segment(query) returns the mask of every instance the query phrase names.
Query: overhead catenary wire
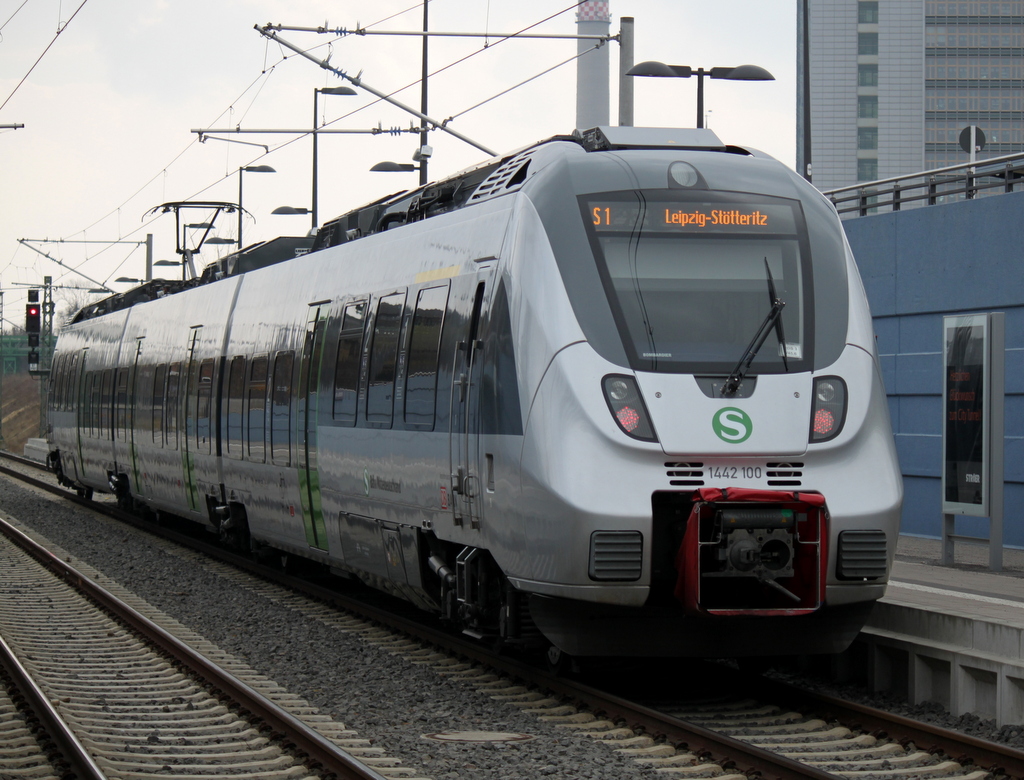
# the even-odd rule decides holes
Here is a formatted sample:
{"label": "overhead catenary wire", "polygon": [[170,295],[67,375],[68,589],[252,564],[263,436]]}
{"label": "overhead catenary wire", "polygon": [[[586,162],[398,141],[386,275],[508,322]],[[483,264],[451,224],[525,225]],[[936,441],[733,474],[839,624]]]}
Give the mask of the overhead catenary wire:
{"label": "overhead catenary wire", "polygon": [[452,115],[447,121],[450,121],[466,114],[492,101],[565,65],[577,60],[581,57],[601,47],[604,43],[600,43],[593,46],[522,81],[462,111]]}
{"label": "overhead catenary wire", "polygon": [[24,0],[4,23],[0,27],[0,34],[3,30],[12,19],[21,11],[23,7],[27,4],[28,0]]}
{"label": "overhead catenary wire", "polygon": [[[514,38],[518,35],[578,7],[580,2],[573,3],[525,27],[521,31],[504,36],[497,40],[487,42],[484,46],[433,71],[429,76],[435,76],[489,50],[498,44]],[[118,206],[80,231],[68,235],[83,234],[126,206],[160,176],[166,176],[167,170],[182,158],[195,142],[193,141],[181,150],[168,164],[164,166]],[[446,119],[445,123],[450,122],[454,116],[462,116],[475,109],[578,58],[577,55],[521,82],[515,86],[505,90]],[[259,89],[256,95],[245,110],[249,110],[268,81],[268,77],[280,63],[280,61],[268,68],[265,66],[261,72],[230,106],[236,106],[239,100],[258,84]],[[309,135],[305,133],[276,146],[264,147],[264,153],[253,158],[250,164]],[[234,174],[233,170],[197,190],[190,197],[195,198],[209,191]],[[343,120],[362,110],[380,103],[383,98],[378,98],[330,122],[325,123],[325,127]],[[391,15],[369,25],[365,28],[377,26],[389,20],[420,7],[421,2],[409,8]],[[149,227],[158,215],[143,219],[140,225],[125,235],[132,236]],[[97,258],[110,248],[95,253],[78,264],[65,266],[69,270],[77,271],[78,267]],[[420,83],[421,79],[416,79],[407,85],[387,94],[397,94]],[[330,46],[336,43],[336,39],[307,49],[312,50],[325,45]],[[492,153],[490,149],[485,152]]]}
{"label": "overhead catenary wire", "polygon": [[83,0],[81,4],[64,24],[59,26],[53,38],[36,60],[27,72],[0,106],[0,110],[2,110],[25,82],[47,53],[60,35],[77,15],[89,0]]}
{"label": "overhead catenary wire", "polygon": [[[432,78],[452,68],[492,49],[499,44],[522,36],[530,30],[567,12],[577,8],[582,4],[581,0],[547,16],[513,33],[502,36],[493,43],[486,43],[481,47],[429,73],[427,78]],[[358,112],[384,101],[382,96],[377,99],[355,109],[325,124],[325,128],[337,122],[350,117]],[[388,93],[388,98],[420,84],[423,79],[415,79],[407,84]],[[461,116],[499,96],[513,90],[514,86],[468,109],[464,110],[455,116]],[[542,75],[577,59],[581,54],[571,58],[521,83],[527,83]],[[275,150],[285,147],[307,135],[306,133],[288,142],[278,145]],[[279,25],[266,25],[264,29],[292,29]],[[310,31],[327,32],[326,28],[310,28]],[[385,19],[375,24],[383,23],[389,19]],[[364,30],[375,25],[368,25]],[[317,47],[311,47],[307,52]],[[451,116],[446,122],[451,120]]]}
{"label": "overhead catenary wire", "polygon": [[[197,143],[194,138],[166,164],[119,205],[80,230],[68,234],[68,236],[82,234],[99,224],[124,207],[158,178],[167,174],[167,169],[173,165]],[[282,57],[278,62],[268,68],[265,63],[259,75],[224,109],[218,115],[214,120],[215,122],[231,111],[232,107],[263,78],[265,74],[272,72],[286,58]],[[418,2],[417,4],[403,11],[388,16],[367,26],[376,26],[421,6]],[[206,191],[222,181],[225,176],[200,190],[191,197]],[[129,236],[136,233],[149,223],[145,223],[127,234]],[[318,44],[314,49],[331,43]]]}

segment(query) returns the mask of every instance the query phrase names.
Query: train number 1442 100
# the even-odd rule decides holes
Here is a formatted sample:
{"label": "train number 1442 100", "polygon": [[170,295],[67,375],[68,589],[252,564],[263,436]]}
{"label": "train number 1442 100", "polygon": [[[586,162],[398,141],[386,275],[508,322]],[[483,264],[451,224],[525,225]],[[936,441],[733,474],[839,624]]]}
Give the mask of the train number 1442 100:
{"label": "train number 1442 100", "polygon": [[746,466],[742,467],[731,466],[721,467],[712,466],[707,469],[708,476],[713,479],[760,479],[762,475],[762,471],[761,467]]}

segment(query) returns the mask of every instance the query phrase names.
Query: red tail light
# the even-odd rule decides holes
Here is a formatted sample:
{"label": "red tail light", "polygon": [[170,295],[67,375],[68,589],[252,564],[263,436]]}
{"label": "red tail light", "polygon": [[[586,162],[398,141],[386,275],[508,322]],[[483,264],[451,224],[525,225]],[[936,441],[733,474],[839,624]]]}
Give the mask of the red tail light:
{"label": "red tail light", "polygon": [[847,394],[845,382],[838,377],[819,377],[814,380],[813,399],[809,439],[811,443],[827,441],[837,436],[843,428],[847,407]]}
{"label": "red tail light", "polygon": [[605,376],[602,383],[606,401],[615,420],[621,430],[631,437],[643,441],[656,442],[657,438],[634,377],[619,375]]}

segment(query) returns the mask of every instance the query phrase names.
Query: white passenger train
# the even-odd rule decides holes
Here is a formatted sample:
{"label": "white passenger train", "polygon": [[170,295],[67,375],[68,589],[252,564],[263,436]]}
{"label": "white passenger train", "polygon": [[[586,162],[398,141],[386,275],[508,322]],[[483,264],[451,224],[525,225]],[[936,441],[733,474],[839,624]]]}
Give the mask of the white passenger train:
{"label": "white passenger train", "polygon": [[[286,239],[240,252],[208,267],[200,283],[155,282],[90,306],[59,334],[51,379],[48,414],[51,463],[61,482],[82,492],[113,491],[127,505],[190,518],[246,549],[298,556],[405,597],[470,633],[516,643],[544,640],[569,655],[733,656],[840,651],[851,641],[884,589],[897,538],[902,489],[867,301],[838,217],[828,201],[794,173],[764,154],[724,144],[708,130],[603,128],[543,142],[433,184],[371,204],[325,225],[314,240]],[[283,247],[288,259],[262,266],[258,256]]]}

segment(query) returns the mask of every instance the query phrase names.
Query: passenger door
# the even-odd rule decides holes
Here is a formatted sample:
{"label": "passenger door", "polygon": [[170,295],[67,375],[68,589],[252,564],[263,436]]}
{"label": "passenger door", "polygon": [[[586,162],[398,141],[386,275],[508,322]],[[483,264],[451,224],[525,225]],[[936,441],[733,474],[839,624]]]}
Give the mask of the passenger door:
{"label": "passenger door", "polygon": [[76,411],[76,440],[77,470],[74,476],[79,482],[86,477],[85,462],[83,450],[83,438],[88,436],[87,430],[91,424],[91,377],[86,371],[88,348],[81,350],[74,388],[77,401],[74,407]]}
{"label": "passenger door", "polygon": [[139,337],[137,341],[137,346],[133,363],[128,381],[128,394],[126,415],[127,437],[131,463],[132,488],[137,496],[143,495],[142,481],[140,477],[139,459],[137,450],[136,437],[141,416],[139,412],[140,408],[139,389],[139,360],[142,350],[143,338]]}
{"label": "passenger door", "polygon": [[182,466],[185,480],[185,490],[189,507],[193,511],[198,511],[200,504],[198,487],[195,475],[195,444],[198,428],[198,404],[200,367],[197,351],[203,326],[194,326],[189,334],[188,351],[183,392],[179,392],[183,414],[178,418],[184,420],[185,424],[178,434],[181,445]]}
{"label": "passenger door", "polygon": [[[467,327],[455,346],[452,377],[449,445],[453,520],[456,525],[480,528],[480,509],[479,498],[481,482],[479,473],[478,392],[480,382],[482,343],[479,338],[480,323],[486,283],[480,279],[474,288],[457,293],[453,285],[452,306],[461,310],[464,318],[468,312]],[[471,301],[471,307],[465,306]]]}
{"label": "passenger door", "polygon": [[310,305],[308,314],[304,344],[300,364],[296,422],[297,459],[301,507],[307,543],[310,547],[322,550],[328,549],[322,506],[317,459],[317,432],[320,399],[319,384],[321,374],[326,315],[328,300]]}

